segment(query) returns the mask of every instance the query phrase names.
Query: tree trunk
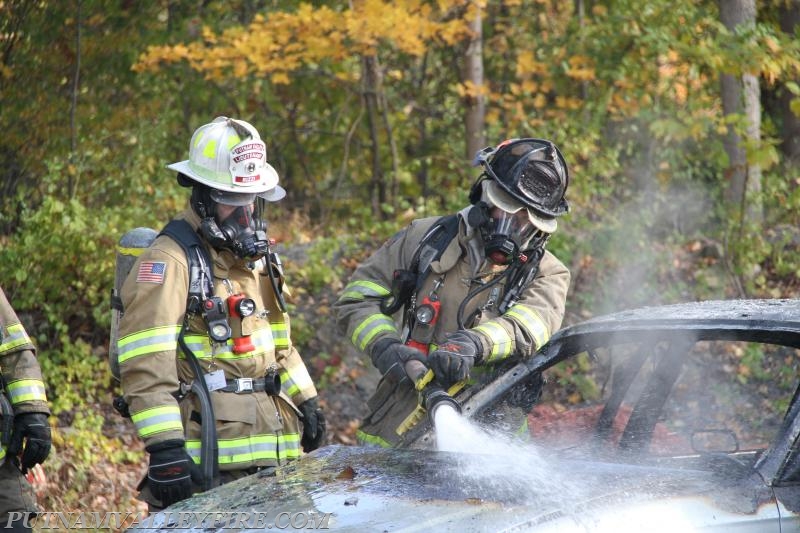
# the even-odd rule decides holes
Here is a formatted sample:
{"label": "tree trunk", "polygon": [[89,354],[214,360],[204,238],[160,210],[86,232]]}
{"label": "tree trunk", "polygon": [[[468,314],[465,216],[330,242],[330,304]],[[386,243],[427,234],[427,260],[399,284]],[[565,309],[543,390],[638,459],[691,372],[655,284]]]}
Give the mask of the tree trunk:
{"label": "tree trunk", "polygon": [[[475,4],[474,9],[475,15],[470,24],[470,29],[472,34],[465,53],[463,74],[462,78],[466,85],[482,90],[484,83],[484,75],[482,53],[482,21],[481,8]],[[486,141],[484,133],[485,117],[485,98],[481,93],[473,96],[467,96],[465,100],[465,118],[466,158],[470,162],[477,151],[486,146]]]}
{"label": "tree trunk", "polygon": [[[800,165],[800,118],[791,111],[790,104],[794,96],[784,86],[781,91],[780,100],[781,126],[780,130],[781,142],[780,147],[789,166]],[[800,24],[800,0],[788,0],[782,4],[779,11],[782,30],[788,34],[793,35]],[[795,78],[795,83],[800,81]]]}
{"label": "tree trunk", "polygon": [[[763,221],[763,212],[760,201],[761,181],[761,170],[759,165],[748,163],[746,152],[746,142],[758,147],[760,141],[760,126],[761,122],[760,89],[757,77],[749,73],[744,73],[740,76],[721,74],[721,93],[724,115],[738,114],[746,117],[746,141],[734,128],[730,129],[724,141],[725,149],[729,157],[729,167],[726,174],[729,180],[725,198],[743,223],[761,225]],[[756,15],[755,0],[719,0],[721,22],[732,32],[739,27],[746,27],[755,25]]]}
{"label": "tree trunk", "polygon": [[70,120],[70,154],[69,158],[72,168],[68,172],[68,198],[72,199],[76,195],[80,164],[76,164],[78,145],[78,130],[76,117],[78,104],[78,96],[80,88],[80,79],[81,57],[82,53],[81,46],[82,14],[81,15],[82,0],[77,0],[76,6],[75,35],[75,62],[71,87]]}
{"label": "tree trunk", "polygon": [[380,143],[378,131],[379,116],[378,101],[378,95],[379,75],[376,56],[366,56],[362,57],[362,78],[363,96],[370,138],[372,175],[371,180],[371,200],[373,215],[377,218],[383,219],[381,205],[386,202],[386,188],[380,162]]}

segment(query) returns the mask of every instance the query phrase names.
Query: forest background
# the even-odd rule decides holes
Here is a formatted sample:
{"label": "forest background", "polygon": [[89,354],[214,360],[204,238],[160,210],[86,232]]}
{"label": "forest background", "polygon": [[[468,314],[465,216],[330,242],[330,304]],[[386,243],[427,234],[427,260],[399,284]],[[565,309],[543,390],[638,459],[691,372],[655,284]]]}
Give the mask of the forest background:
{"label": "forest background", "polygon": [[[573,271],[565,325],[605,312],[636,306],[705,299],[797,297],[800,271],[800,0],[398,0],[392,1],[192,0],[0,0],[0,283],[37,345],[53,411],[54,451],[43,467],[49,482],[38,486],[44,510],[141,511],[133,495],[147,461],[131,425],[109,407],[118,387],[108,371],[109,304],[118,238],[133,227],[159,228],[186,205],[187,193],[164,166],[186,158],[193,129],[222,114],[247,120],[258,128],[289,196],[269,211],[270,235],[277,239],[292,290],[293,337],[316,379],[331,423],[328,442],[351,444],[374,370],[335,333],[328,308],[357,262],[413,217],[448,213],[467,205],[467,191],[479,174],[469,163],[476,150],[510,137],[532,136],[554,140],[570,163],[570,209],[548,246]],[[759,380],[760,358],[751,354],[732,369],[740,380]]]}

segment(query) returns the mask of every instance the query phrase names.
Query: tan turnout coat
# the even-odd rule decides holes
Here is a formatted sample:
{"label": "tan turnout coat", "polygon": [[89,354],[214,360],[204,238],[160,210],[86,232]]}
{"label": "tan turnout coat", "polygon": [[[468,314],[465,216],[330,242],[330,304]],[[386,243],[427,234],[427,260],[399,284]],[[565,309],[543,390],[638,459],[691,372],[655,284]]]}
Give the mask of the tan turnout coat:
{"label": "tan turnout coat", "polygon": [[[195,317],[185,338],[205,372],[222,370],[227,381],[239,378],[262,378],[271,366],[279,371],[282,391],[280,396],[270,396],[264,392],[242,393],[215,391],[211,393],[218,437],[220,471],[230,471],[276,465],[301,455],[299,421],[295,406],[318,395],[306,367],[292,343],[289,317],[281,309],[263,263],[249,264],[227,251],[218,252],[206,244],[213,264],[215,294],[225,301],[231,294],[242,293],[256,302],[256,313],[240,321],[229,317],[234,336],[249,335],[255,349],[244,353],[234,353],[231,339],[224,345],[211,344],[203,319]],[[187,450],[198,464],[200,460],[200,422],[204,423],[197,398],[191,393],[178,403],[174,394],[183,383],[186,388],[195,377],[177,341],[184,318],[189,285],[189,270],[183,248],[171,238],[161,235],[137,260],[121,290],[124,313],[120,322],[119,358],[122,389],[138,433],[147,445],[171,439],[185,439]],[[200,218],[190,209],[180,215],[197,230]]]}
{"label": "tan turnout coat", "polygon": [[[483,365],[489,366],[512,357],[529,357],[545,344],[561,325],[570,278],[569,270],[553,255],[546,251],[541,260],[536,276],[523,290],[518,301],[502,315],[498,314],[497,303],[504,291],[483,290],[466,304],[463,315],[464,326],[479,335],[483,344]],[[357,268],[334,307],[341,332],[349,337],[357,349],[369,354],[372,346],[380,339],[390,337],[405,340],[402,324],[402,310],[389,317],[381,312],[380,303],[390,291],[393,272],[398,269],[408,269],[415,251],[423,236],[439,217],[414,220],[407,228],[393,237]],[[460,213],[459,233],[448,245],[440,259],[431,263],[431,271],[416,296],[416,303],[435,292],[441,304],[439,317],[434,328],[414,328],[409,337],[433,348],[444,340],[446,334],[458,330],[458,308],[473,289],[501,274],[503,268],[491,266],[484,260],[480,236],[465,222],[466,209]],[[405,379],[399,387],[379,384],[378,391],[369,401],[372,411],[360,428],[359,436],[362,441],[387,446],[397,445],[401,438],[397,429],[418,404],[418,396],[409,381]],[[497,285],[503,288],[505,280]]]}

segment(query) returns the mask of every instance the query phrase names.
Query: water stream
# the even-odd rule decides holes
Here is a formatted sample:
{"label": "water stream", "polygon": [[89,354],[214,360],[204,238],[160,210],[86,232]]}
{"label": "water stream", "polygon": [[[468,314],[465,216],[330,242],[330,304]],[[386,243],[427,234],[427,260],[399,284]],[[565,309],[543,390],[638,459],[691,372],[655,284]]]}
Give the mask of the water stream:
{"label": "water stream", "polygon": [[441,406],[434,412],[437,450],[466,454],[460,466],[462,477],[471,482],[478,482],[497,496],[504,495],[519,503],[535,502],[539,504],[561,500],[570,493],[576,495],[580,488],[572,481],[565,478],[546,458],[534,444],[525,440],[483,428],[462,416],[450,406]]}

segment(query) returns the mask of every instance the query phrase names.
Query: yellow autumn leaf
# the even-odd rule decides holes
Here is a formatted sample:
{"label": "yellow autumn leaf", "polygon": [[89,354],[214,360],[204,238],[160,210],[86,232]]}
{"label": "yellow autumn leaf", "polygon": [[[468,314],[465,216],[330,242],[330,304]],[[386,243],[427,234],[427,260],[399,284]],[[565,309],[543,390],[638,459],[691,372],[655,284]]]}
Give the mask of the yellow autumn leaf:
{"label": "yellow autumn leaf", "polygon": [[271,83],[278,85],[286,85],[290,83],[290,79],[286,72],[274,72],[270,77]]}

